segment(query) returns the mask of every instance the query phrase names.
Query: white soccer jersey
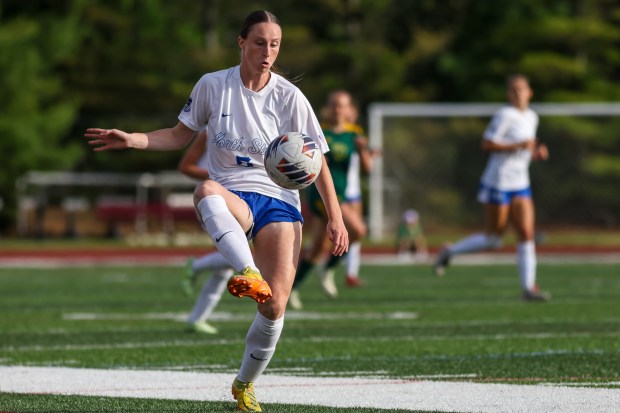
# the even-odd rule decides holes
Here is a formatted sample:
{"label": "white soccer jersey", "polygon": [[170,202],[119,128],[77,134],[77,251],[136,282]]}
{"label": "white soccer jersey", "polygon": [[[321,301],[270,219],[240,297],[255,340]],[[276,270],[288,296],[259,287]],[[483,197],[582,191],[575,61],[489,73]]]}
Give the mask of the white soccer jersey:
{"label": "white soccer jersey", "polygon": [[323,153],[329,150],[318,121],[308,101],[298,88],[279,75],[272,73],[269,82],[262,90],[255,92],[245,87],[242,83],[238,66],[224,70],[206,74],[196,84],[188,101],[179,116],[179,120],[188,127],[196,131],[207,124],[207,160],[206,167],[211,178],[230,190],[254,192],[282,200],[300,209],[299,191],[282,188],[274,183],[267,175],[264,168],[264,154],[269,143],[277,137],[287,132],[296,131],[306,134],[316,142]]}
{"label": "white soccer jersey", "polygon": [[345,191],[345,197],[347,201],[353,201],[361,199],[362,194],[361,191],[360,166],[360,162],[361,162],[359,153],[355,152],[350,156],[349,166],[347,176],[347,183]]}
{"label": "white soccer jersey", "polygon": [[205,150],[202,154],[198,160],[196,164],[199,168],[204,169],[208,171],[208,159],[207,154],[206,147],[205,145]]}
{"label": "white soccer jersey", "polygon": [[[491,153],[481,180],[484,185],[500,190],[509,191],[524,189],[530,186],[529,174],[528,170],[531,159],[531,151],[526,148],[513,151],[496,151]],[[538,123],[538,116],[531,108],[521,111],[514,107],[510,106],[500,109],[495,113],[484,134],[485,139],[501,144],[513,144],[535,139]]]}

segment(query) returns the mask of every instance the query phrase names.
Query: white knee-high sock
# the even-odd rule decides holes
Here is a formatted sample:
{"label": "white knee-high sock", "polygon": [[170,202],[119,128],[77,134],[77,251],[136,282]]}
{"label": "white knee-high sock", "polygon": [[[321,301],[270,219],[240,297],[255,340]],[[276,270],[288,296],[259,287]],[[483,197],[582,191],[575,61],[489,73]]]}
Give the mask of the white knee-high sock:
{"label": "white knee-high sock", "polygon": [[194,271],[198,273],[208,269],[216,270],[217,269],[224,269],[230,267],[230,265],[220,252],[212,252],[194,260],[192,266]]}
{"label": "white knee-high sock", "polygon": [[354,277],[358,277],[361,260],[361,241],[357,241],[349,245],[349,248],[346,259],[346,272],[347,276]]}
{"label": "white knee-high sock", "polygon": [[214,241],[217,249],[236,271],[240,272],[248,266],[256,269],[249,245],[245,234],[241,226],[234,217],[227,207],[224,198],[218,195],[211,195],[200,200],[197,205],[197,209],[202,220],[204,227]]}
{"label": "white knee-high sock", "polygon": [[216,270],[210,278],[204,283],[199,296],[188,319],[188,323],[193,323],[206,320],[212,313],[219,302],[222,295],[226,288],[227,281],[233,274],[233,270],[229,268]]}
{"label": "white knee-high sock", "polygon": [[284,317],[277,320],[270,320],[263,316],[257,312],[255,319],[249,329],[246,338],[246,346],[241,367],[237,376],[238,380],[245,382],[254,382],[262,373],[267,366],[273,355],[284,324]]}
{"label": "white knee-high sock", "polygon": [[528,241],[517,244],[517,254],[518,270],[520,279],[521,289],[529,291],[534,289],[536,281],[536,269],[537,261],[534,241]]}
{"label": "white knee-high sock", "polygon": [[493,248],[499,248],[501,245],[501,240],[496,235],[489,235],[482,233],[478,233],[469,236],[461,240],[449,247],[449,250],[452,255],[469,253]]}

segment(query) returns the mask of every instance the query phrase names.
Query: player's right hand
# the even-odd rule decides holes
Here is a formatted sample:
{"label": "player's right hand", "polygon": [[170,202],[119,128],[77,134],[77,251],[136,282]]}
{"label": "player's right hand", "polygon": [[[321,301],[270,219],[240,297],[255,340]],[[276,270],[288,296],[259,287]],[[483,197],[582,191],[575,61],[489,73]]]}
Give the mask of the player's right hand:
{"label": "player's right hand", "polygon": [[95,146],[94,151],[101,151],[125,149],[130,147],[130,134],[120,130],[112,129],[88,128],[84,134],[85,138],[89,139],[89,144]]}

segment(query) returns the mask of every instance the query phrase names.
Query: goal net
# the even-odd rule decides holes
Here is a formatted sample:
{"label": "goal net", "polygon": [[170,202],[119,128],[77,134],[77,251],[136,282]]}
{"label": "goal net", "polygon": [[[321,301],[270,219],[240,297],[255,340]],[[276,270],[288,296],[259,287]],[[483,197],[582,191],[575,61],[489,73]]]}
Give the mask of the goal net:
{"label": "goal net", "polygon": [[[424,227],[440,231],[447,228],[466,228],[482,225],[482,213],[476,197],[480,177],[485,166],[487,156],[481,149],[482,135],[493,113],[504,104],[433,104],[375,103],[370,105],[368,113],[368,128],[370,147],[381,148],[381,155],[376,159],[368,184],[368,213],[370,238],[380,240],[393,235],[401,215],[405,209],[413,208],[419,211]],[[550,158],[547,162],[533,162],[530,168],[532,187],[536,204],[537,226],[550,228],[554,226],[617,228],[620,222],[620,103],[599,103],[577,104],[542,103],[530,105],[540,116],[538,138],[549,146]]]}

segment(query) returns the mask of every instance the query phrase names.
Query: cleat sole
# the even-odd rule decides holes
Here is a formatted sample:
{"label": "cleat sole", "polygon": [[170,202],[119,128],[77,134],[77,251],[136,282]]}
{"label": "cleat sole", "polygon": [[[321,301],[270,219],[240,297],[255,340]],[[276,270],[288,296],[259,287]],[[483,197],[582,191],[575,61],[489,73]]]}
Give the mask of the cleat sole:
{"label": "cleat sole", "polygon": [[233,276],[228,282],[227,287],[230,294],[240,298],[247,296],[262,304],[272,297],[271,291],[266,281],[259,282],[255,280],[249,280],[245,277],[241,276]]}

